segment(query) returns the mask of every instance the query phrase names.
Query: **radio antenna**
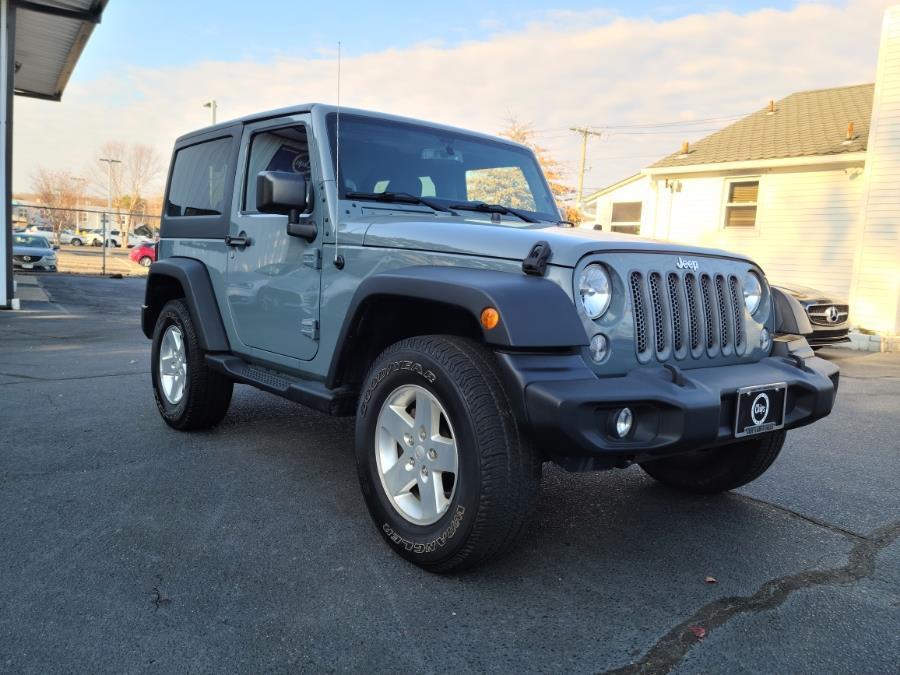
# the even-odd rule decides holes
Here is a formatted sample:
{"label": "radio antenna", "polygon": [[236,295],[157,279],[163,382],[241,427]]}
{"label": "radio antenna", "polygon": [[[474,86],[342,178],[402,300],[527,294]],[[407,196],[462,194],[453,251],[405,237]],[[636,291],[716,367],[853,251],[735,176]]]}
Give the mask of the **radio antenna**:
{"label": "radio antenna", "polygon": [[339,255],[338,243],[340,224],[340,196],[341,188],[340,165],[340,108],[341,104],[340,100],[341,86],[341,42],[338,40],[337,67],[337,97],[335,127],[335,187],[336,191],[335,200],[336,205],[334,221],[334,255],[333,264],[338,269],[343,269],[345,262],[343,256]]}

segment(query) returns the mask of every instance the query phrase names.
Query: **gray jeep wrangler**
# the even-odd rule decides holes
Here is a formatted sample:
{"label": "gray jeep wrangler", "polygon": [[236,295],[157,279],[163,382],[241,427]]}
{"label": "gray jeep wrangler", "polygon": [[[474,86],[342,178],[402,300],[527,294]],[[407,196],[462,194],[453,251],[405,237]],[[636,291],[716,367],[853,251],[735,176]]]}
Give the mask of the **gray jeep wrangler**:
{"label": "gray jeep wrangler", "polygon": [[167,183],[158,260],[150,269],[142,315],[142,330],[152,341],[152,381],[157,406],[165,422],[178,430],[208,429],[225,417],[235,383],[248,384],[333,415],[356,415],[356,456],[362,491],[374,522],[389,546],[412,562],[437,573],[458,570],[490,560],[511,546],[534,504],[544,460],[574,471],[638,465],[654,479],[683,490],[710,493],[733,489],[761,476],[781,451],[786,431],[829,415],[838,385],[838,368],[814,355],[801,334],[812,330],[799,303],[770,287],[760,267],[741,255],[572,228],[563,221],[532,151],[510,141],[430,123],[316,104],[264,113],[190,133],[177,140]]}

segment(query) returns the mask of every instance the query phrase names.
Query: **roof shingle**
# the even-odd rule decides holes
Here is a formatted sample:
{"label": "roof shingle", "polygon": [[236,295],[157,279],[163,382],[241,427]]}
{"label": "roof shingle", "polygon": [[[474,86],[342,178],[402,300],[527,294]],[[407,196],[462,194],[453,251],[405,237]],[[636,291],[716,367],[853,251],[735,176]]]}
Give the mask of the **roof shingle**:
{"label": "roof shingle", "polygon": [[[794,93],[776,103],[774,113],[769,113],[768,106],[702,139],[692,146],[687,156],[677,152],[655,163],[652,167],[675,167],[704,164],[840,154],[866,150],[873,102],[874,84],[859,85]],[[852,141],[845,144],[848,122],[854,122],[854,132]]]}

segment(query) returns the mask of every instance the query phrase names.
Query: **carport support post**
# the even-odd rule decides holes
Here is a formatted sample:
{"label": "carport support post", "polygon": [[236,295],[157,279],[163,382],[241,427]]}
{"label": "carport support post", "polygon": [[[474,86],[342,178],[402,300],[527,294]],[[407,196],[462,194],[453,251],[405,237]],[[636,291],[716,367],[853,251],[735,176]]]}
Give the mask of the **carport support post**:
{"label": "carport support post", "polygon": [[2,261],[0,268],[0,308],[7,309],[13,307],[12,240],[12,208],[11,204],[12,192],[12,128],[13,98],[15,67],[15,15],[10,0],[0,0],[0,144],[3,158],[0,167],[0,192],[2,192],[2,223],[0,223],[0,254]]}

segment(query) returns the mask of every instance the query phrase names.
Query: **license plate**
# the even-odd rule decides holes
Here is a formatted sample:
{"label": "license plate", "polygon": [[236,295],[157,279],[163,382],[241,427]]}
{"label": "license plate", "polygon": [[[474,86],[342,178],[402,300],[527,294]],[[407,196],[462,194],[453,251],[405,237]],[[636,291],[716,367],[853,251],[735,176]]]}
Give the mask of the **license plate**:
{"label": "license plate", "polygon": [[25,269],[32,269],[33,267],[33,263],[22,263],[22,268]]}
{"label": "license plate", "polygon": [[737,399],[735,429],[735,437],[742,437],[755,435],[779,429],[784,426],[784,421],[786,402],[787,385],[783,382],[765,385],[746,387],[737,390]]}

